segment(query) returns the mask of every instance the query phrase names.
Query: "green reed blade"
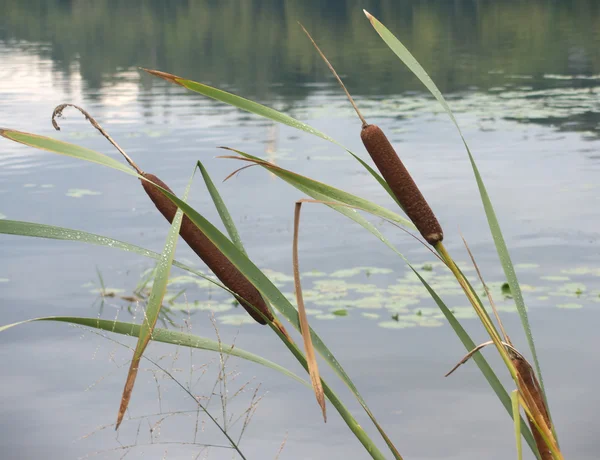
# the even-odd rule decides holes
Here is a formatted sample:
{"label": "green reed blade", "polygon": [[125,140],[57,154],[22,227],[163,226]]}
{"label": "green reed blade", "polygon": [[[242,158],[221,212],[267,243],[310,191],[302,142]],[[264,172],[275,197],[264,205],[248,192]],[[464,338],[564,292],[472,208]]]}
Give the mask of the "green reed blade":
{"label": "green reed blade", "polygon": [[197,166],[200,170],[206,185],[220,217],[232,241],[240,251],[246,254],[241,238],[232,218],[224,202],[206,169],[201,161],[197,161]]}
{"label": "green reed blade", "polygon": [[[137,342],[124,388],[116,424],[116,429],[118,429],[121,422],[127,409],[135,382],[141,358],[151,339],[153,331],[157,322],[167,288],[171,267],[173,261],[183,217],[183,212],[178,210],[173,220],[160,258],[154,271],[154,277],[151,291],[140,330]],[[194,175],[194,174],[192,174],[184,194],[184,201],[187,197]]]}
{"label": "green reed blade", "polygon": [[383,178],[372,168],[355,154],[337,141],[309,125],[296,119],[271,108],[228,92],[200,83],[171,74],[154,70],[146,69],[142,69],[151,74],[158,77],[210,98],[238,108],[243,110],[308,133],[335,144],[350,153],[378,182],[397,203],[397,199]]}
{"label": "green reed blade", "polygon": [[323,199],[314,197],[318,196],[320,197],[327,196],[329,201],[334,201],[365,210],[375,215],[397,223],[408,229],[412,230],[416,229],[413,223],[407,219],[390,210],[365,199],[318,181],[309,178],[285,169],[239,150],[238,149],[228,149],[254,161],[258,164],[263,167],[301,191],[316,199]]}

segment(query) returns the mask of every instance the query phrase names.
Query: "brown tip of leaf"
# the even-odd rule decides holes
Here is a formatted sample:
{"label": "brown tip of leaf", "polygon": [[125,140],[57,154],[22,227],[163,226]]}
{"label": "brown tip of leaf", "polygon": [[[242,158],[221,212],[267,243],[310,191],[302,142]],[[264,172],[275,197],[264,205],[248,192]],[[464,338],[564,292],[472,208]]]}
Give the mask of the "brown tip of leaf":
{"label": "brown tip of leaf", "polygon": [[125,385],[119,409],[117,420],[115,426],[115,430],[117,430],[122,422],[129,403],[139,367],[140,359],[134,356],[132,361],[130,367]]}
{"label": "brown tip of leaf", "polygon": [[168,73],[156,70],[153,70],[140,67],[140,69],[152,75],[163,79],[176,84],[183,86],[178,80],[182,78],[169,73]]}
{"label": "brown tip of leaf", "polygon": [[375,18],[365,9],[363,9],[363,11],[367,18],[371,21]]}

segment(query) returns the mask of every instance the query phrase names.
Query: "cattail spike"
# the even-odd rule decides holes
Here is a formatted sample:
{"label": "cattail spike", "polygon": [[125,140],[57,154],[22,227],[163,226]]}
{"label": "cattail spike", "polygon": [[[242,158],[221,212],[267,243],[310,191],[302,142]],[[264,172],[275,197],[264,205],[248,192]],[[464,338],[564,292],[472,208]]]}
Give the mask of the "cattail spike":
{"label": "cattail spike", "polygon": [[[227,288],[239,296],[238,300],[255,321],[261,324],[266,324],[265,317],[270,321],[275,320],[265,301],[255,287],[190,219],[184,214],[181,225],[180,234],[193,251],[197,254]],[[168,198],[153,183],[172,193],[171,189],[155,175],[146,173],[142,175],[148,180],[142,180],[142,186],[157,208],[171,224],[177,212],[177,206]],[[265,318],[259,314],[256,310],[260,311]]]}
{"label": "cattail spike", "polygon": [[443,231],[436,217],[406,168],[396,153],[393,147],[381,129],[375,125],[366,125],[361,131],[361,138],[366,149],[408,216],[415,225],[423,237],[429,244],[434,245],[443,240]]}

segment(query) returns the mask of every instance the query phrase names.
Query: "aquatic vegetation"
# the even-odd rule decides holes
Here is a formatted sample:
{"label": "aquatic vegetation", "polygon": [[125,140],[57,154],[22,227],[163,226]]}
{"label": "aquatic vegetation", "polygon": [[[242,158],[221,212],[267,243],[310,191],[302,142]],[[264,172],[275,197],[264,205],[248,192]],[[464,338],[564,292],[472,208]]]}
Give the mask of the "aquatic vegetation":
{"label": "aquatic vegetation", "polygon": [[78,188],[74,189],[68,189],[66,196],[72,197],[75,198],[81,198],[87,196],[94,196],[101,195],[101,192],[97,191],[94,191],[86,189],[81,189]]}
{"label": "aquatic vegetation", "polygon": [[[74,230],[8,220],[0,221],[0,231],[9,234],[86,242],[129,251],[155,259],[158,265],[143,276],[132,297],[106,287],[101,274],[98,294],[128,303],[143,302],[145,307],[141,325],[106,320],[102,318],[52,317],[41,319],[68,322],[138,337],[117,416],[116,429],[123,422],[141,360],[150,340],[216,351],[214,343],[204,338],[155,326],[162,316],[175,312],[213,311],[219,324],[235,326],[259,323],[266,326],[263,331],[274,333],[309,375],[325,420],[327,399],[372,458],[385,458],[375,442],[317,370],[317,353],[356,398],[394,458],[402,460],[401,455],[333,353],[309,324],[314,320],[352,321],[360,317],[375,320],[379,327],[390,329],[438,327],[448,323],[469,353],[458,365],[472,357],[496,395],[514,421],[518,452],[522,436],[539,459],[563,460],[549,410],[523,293],[534,294],[539,302],[552,302],[555,297],[565,297],[555,307],[565,309],[581,309],[583,304],[568,301],[570,297],[585,299],[592,295],[583,284],[573,280],[577,275],[596,276],[599,272],[579,268],[545,280],[550,286],[542,287],[519,283],[515,270],[534,271],[540,268],[534,264],[513,265],[493,207],[474,158],[447,101],[417,61],[383,24],[365,12],[375,31],[430,91],[459,132],[472,168],[505,279],[486,284],[466,241],[464,245],[472,261],[465,263],[455,261],[443,243],[443,228],[385,134],[376,126],[366,122],[349,93],[343,88],[362,122],[360,136],[377,170],[343,147],[393,199],[409,218],[352,194],[282,168],[273,163],[229,147],[227,158],[261,167],[312,198],[295,202],[292,275],[258,268],[248,256],[226,206],[202,163],[198,162],[194,171],[199,170],[228,236],[187,203],[187,191],[181,200],[156,176],[143,172],[84,110],[84,115],[122,154],[133,170],[111,157],[63,141],[7,129],[0,130],[2,136],[15,142],[107,166],[141,180],[142,188],[171,226],[160,254],[105,237]],[[388,282],[395,271],[385,267],[347,267],[328,273],[316,270],[300,274],[298,241],[300,206],[306,204],[326,205],[364,227],[404,262],[408,270],[401,278]],[[342,147],[333,139],[310,126],[276,110],[216,88],[160,71],[145,69],[151,75],[241,109],[300,130]],[[364,215],[372,215],[413,235],[430,253],[431,260],[413,264]],[[498,313],[517,311],[528,342],[533,364],[529,363],[511,342]],[[174,259],[179,235],[217,277],[208,276]],[[479,350],[490,344],[495,348],[514,385],[513,398]],[[459,321],[476,317],[491,340],[477,346]],[[304,352],[286,330],[280,316],[303,337]],[[266,360],[238,349],[236,353],[254,362],[276,368]],[[73,197],[98,194],[89,190],[71,189]],[[187,271],[189,275],[171,277],[172,265]],[[232,313],[239,303],[247,312]],[[57,108],[54,115],[60,115],[64,105]],[[212,294],[215,286],[224,292]],[[305,290],[299,283],[305,276]],[[2,331],[21,323],[1,327]],[[238,445],[228,437],[233,449]],[[555,278],[568,274],[568,280]],[[530,423],[521,423],[521,415]],[[482,299],[489,300],[489,309]],[[290,376],[286,369],[277,369]],[[414,233],[418,232],[428,245]]]}

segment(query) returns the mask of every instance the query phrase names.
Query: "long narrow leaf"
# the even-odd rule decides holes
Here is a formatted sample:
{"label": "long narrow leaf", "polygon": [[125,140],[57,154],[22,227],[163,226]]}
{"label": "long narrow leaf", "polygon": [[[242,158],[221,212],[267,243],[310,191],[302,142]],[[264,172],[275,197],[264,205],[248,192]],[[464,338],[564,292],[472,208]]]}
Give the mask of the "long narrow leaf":
{"label": "long narrow leaf", "polygon": [[[155,270],[153,283],[147,306],[134,353],[130,366],[123,393],[116,423],[116,429],[118,429],[122,421],[130,400],[138,371],[141,358],[151,338],[154,329],[157,322],[167,288],[171,267],[173,261],[183,217],[183,212],[178,210],[172,222],[165,244],[164,248]],[[184,195],[185,200],[193,179],[193,173]]]}
{"label": "long narrow leaf", "polygon": [[257,157],[236,149],[226,148],[237,153],[263,167],[301,191],[316,199],[315,195],[328,197],[330,201],[337,201],[346,205],[366,210],[374,215],[397,223],[410,230],[417,229],[411,221],[390,210],[365,199],[323,183],[282,168],[272,163],[267,162]]}
{"label": "long narrow leaf", "polygon": [[397,203],[395,196],[383,178],[372,168],[355,154],[337,141],[309,125],[271,108],[228,92],[165,72],[147,69],[142,69],[152,75],[181,86],[192,91],[243,110],[308,133],[335,144],[341,147],[353,156],[377,181]]}
{"label": "long narrow leaf", "polygon": [[133,173],[131,169],[118,161],[110,157],[80,146],[44,136],[12,130],[4,128],[0,128],[0,136],[13,141],[19,143],[36,148],[100,164],[131,174]]}
{"label": "long narrow leaf", "polygon": [[542,375],[526,308],[520,287],[510,255],[493,207],[485,186],[467,142],[453,113],[442,94],[427,73],[407,49],[381,22],[365,11],[367,16],[374,28],[388,46],[425,86],[443,107],[455,126],[466,149],[472,167],[495,246],[508,282],[511,289],[533,359],[544,397],[546,398]]}
{"label": "long narrow leaf", "polygon": [[200,170],[208,190],[224,225],[232,241],[240,251],[246,254],[244,247],[236,227],[230,214],[225,204],[202,162],[198,161],[197,166]]}
{"label": "long narrow leaf", "polygon": [[[30,222],[0,219],[0,234],[10,234],[10,235],[71,241],[103,246],[137,254],[156,260],[160,258],[161,254],[132,244],[123,242],[112,238],[69,228],[48,225]],[[196,275],[233,294],[233,292],[211,277],[174,259],[173,265],[188,272]]]}

